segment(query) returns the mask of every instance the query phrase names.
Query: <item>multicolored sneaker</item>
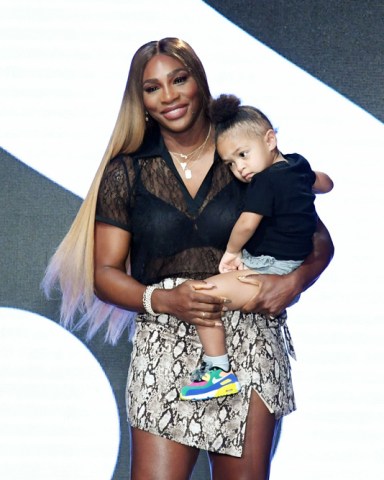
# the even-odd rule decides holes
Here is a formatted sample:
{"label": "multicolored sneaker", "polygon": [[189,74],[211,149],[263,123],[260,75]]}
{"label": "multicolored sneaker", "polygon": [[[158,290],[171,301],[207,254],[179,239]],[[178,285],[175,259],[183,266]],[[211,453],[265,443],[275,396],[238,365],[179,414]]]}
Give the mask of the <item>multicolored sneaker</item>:
{"label": "multicolored sneaker", "polygon": [[230,395],[238,393],[240,390],[240,385],[236,376],[232,371],[225,371],[219,367],[211,366],[203,362],[200,368],[194,371],[191,377],[192,382],[189,384],[181,388],[180,397],[183,400],[188,400],[192,401],[199,400],[203,400]]}

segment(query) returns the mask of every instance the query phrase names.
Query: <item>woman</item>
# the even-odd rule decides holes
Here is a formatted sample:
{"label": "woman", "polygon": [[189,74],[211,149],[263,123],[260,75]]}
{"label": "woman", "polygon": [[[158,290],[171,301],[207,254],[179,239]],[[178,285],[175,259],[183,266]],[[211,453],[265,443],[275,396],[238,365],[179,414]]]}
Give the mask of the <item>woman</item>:
{"label": "woman", "polygon": [[[231,312],[224,317],[229,352],[243,389],[238,395],[204,402],[181,402],[178,396],[179,387],[201,355],[201,348],[194,325],[213,326],[220,322],[225,306],[224,300],[214,295],[205,295],[198,290],[208,286],[201,279],[215,274],[231,230],[240,210],[244,185],[234,180],[230,172],[215,155],[213,134],[207,112],[211,97],[203,66],[189,45],[178,39],[168,38],[143,45],[133,57],[120,112],[107,151],[89,192],[69,232],[50,263],[45,280],[47,292],[59,278],[63,294],[62,322],[71,327],[76,311],[87,311],[80,324],[88,323],[90,337],[103,325],[107,325],[107,339],[115,342],[133,316],[128,312],[137,312],[132,355],[127,387],[127,411],[132,433],[131,478],[135,480],[183,480],[189,478],[201,448],[209,450],[213,479],[268,479],[272,439],[280,417],[295,409],[288,358],[281,327],[285,317],[268,317],[281,313],[295,296],[312,284],[326,267],[332,256],[332,243],[324,226],[320,223],[314,239],[314,251],[297,271],[283,277],[269,275],[245,278],[245,282],[260,285],[259,293],[247,305],[246,311],[266,314]],[[252,288],[239,283],[239,288]]]}

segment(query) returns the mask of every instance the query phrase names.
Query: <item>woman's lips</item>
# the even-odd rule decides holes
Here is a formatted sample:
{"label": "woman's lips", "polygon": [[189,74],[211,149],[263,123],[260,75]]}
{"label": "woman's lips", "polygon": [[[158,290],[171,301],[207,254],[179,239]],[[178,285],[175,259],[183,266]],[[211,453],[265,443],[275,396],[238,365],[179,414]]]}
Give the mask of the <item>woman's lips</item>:
{"label": "woman's lips", "polygon": [[164,118],[168,120],[175,120],[185,115],[189,107],[185,106],[177,106],[177,107],[170,109],[164,110],[162,113]]}

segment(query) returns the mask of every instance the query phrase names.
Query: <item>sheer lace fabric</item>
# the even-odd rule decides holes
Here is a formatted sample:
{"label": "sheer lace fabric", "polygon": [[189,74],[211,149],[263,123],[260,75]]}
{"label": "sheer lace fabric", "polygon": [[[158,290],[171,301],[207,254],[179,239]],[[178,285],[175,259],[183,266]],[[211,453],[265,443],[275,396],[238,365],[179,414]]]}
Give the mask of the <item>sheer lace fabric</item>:
{"label": "sheer lace fabric", "polygon": [[170,159],[165,155],[165,159],[160,156],[141,158],[133,156],[120,156],[110,162],[105,171],[99,191],[96,219],[129,231],[132,235],[131,262],[131,274],[138,280],[145,284],[155,283],[167,277],[204,278],[217,272],[219,261],[224,250],[232,227],[239,215],[242,198],[242,185],[235,181],[226,167],[220,160],[216,160],[195,197],[190,196]]}

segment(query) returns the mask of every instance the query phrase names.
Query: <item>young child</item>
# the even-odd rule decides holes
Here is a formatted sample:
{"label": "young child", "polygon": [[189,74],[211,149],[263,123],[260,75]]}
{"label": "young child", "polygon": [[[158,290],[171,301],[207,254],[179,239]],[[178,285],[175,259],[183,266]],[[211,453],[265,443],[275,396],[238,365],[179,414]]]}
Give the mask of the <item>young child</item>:
{"label": "young child", "polygon": [[[243,274],[239,270],[250,269],[263,274],[288,274],[299,266],[312,251],[312,237],[316,229],[317,216],[314,204],[315,193],[326,193],[333,189],[333,182],[325,173],[312,171],[308,162],[299,154],[284,155],[278,150],[276,134],[268,118],[259,110],[250,106],[241,106],[238,98],[231,95],[221,95],[211,106],[211,117],[216,129],[216,147],[221,158],[228,166],[237,179],[248,184],[243,210],[233,229],[219,267],[221,274],[207,279],[208,283],[215,285],[214,294],[229,298],[231,311],[241,309],[255,293],[255,286],[240,284],[237,277]],[[237,377],[231,370],[225,342],[225,332],[223,327],[208,327],[196,326],[204,351],[202,364],[191,376],[192,383],[181,388],[180,398],[186,400],[207,399],[237,393],[240,387]],[[292,304],[297,302],[297,297]]]}

